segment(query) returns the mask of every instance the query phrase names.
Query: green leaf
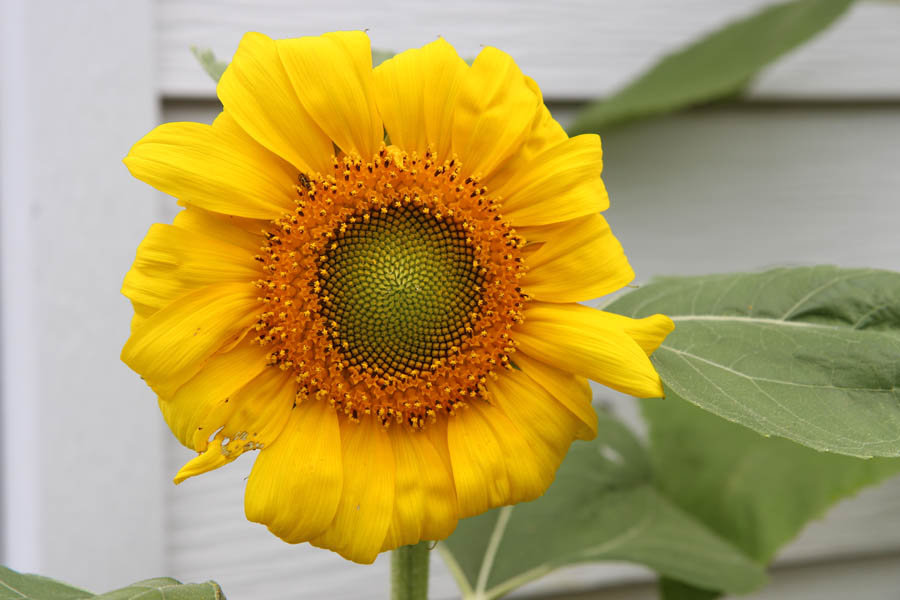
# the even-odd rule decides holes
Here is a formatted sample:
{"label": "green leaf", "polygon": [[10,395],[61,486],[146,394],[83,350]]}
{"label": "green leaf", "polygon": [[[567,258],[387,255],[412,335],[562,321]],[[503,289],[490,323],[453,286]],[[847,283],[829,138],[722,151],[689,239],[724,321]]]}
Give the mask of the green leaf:
{"label": "green leaf", "polygon": [[737,593],[750,591],[763,583],[765,576],[761,568],[656,492],[651,483],[651,474],[646,452],[625,427],[610,417],[601,413],[596,441],[574,443],[547,494],[535,501],[502,508],[462,521],[453,535],[438,546],[467,599],[489,600],[500,596],[559,567],[572,564],[603,560],[623,560],[646,565],[661,573],[696,584]]}
{"label": "green leaf", "polygon": [[153,600],[225,600],[225,597],[217,583],[210,581],[198,584],[183,584],[172,578],[155,578],[142,581],[121,589],[109,592],[95,597],[95,600]]}
{"label": "green leaf", "polygon": [[719,591],[701,589],[679,581],[667,578],[661,578],[659,584],[661,600],[714,600],[722,595]]}
{"label": "green leaf", "polygon": [[712,413],[766,435],[781,436],[816,449],[867,458],[873,456],[900,456],[900,281],[900,273],[822,266],[774,269],[767,272],[659,279],[623,296],[605,308],[634,318],[660,312],[670,315],[677,326],[652,358],[668,391]]}
{"label": "green leaf", "polygon": [[830,25],[852,4],[854,0],[798,0],[768,7],[750,17],[733,23],[678,52],[669,55],[612,97],[586,106],[570,128],[570,135],[597,131],[616,123],[660,114],[732,96],[739,92],[758,71],[785,53],[805,42]]}
{"label": "green leaf", "polygon": [[227,67],[229,63],[222,61],[218,61],[211,49],[201,49],[196,46],[191,46],[191,51],[200,64],[213,81],[217,83]]}
{"label": "green leaf", "polygon": [[226,600],[218,584],[210,581],[202,584],[182,584],[173,578],[157,578],[145,580],[120,589],[99,595],[38,575],[22,574],[0,565],[0,600],[81,600],[85,599],[104,600]]}
{"label": "green leaf", "polygon": [[[742,426],[727,422],[684,401],[668,389],[666,399],[641,400],[647,423],[656,484],[665,496],[755,560],[767,563],[812,520],[820,517],[834,503],[900,471],[900,459],[877,458],[868,460],[819,452],[780,438],[766,438]],[[662,582],[663,597],[667,600],[713,598],[715,594],[673,582]]]}
{"label": "green leaf", "polygon": [[43,576],[19,573],[0,565],[0,600],[78,600],[96,597],[92,593]]}
{"label": "green leaf", "polygon": [[374,68],[383,62],[395,56],[395,52],[388,50],[372,49],[372,63]]}

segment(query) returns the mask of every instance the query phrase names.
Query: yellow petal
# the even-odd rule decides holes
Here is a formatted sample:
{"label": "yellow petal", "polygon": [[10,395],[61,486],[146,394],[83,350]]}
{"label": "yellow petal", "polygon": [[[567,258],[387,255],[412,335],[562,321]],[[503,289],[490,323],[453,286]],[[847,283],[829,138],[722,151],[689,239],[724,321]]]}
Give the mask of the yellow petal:
{"label": "yellow petal", "polygon": [[424,88],[426,92],[423,103],[424,113],[424,122],[428,140],[434,150],[437,160],[442,161],[451,158],[453,121],[457,97],[470,67],[457,54],[450,44],[441,38],[423,48],[426,67]]}
{"label": "yellow petal", "polygon": [[422,55],[423,49],[409,49],[387,60],[374,69],[375,96],[378,109],[391,143],[405,151],[423,154],[428,144],[424,121],[424,71],[425,65]]}
{"label": "yellow petal", "polygon": [[262,236],[262,232],[270,222],[256,219],[251,219],[207,211],[193,206],[189,206],[175,216],[173,225],[191,232],[195,232],[238,247],[246,251],[251,258],[259,253],[264,243]]}
{"label": "yellow petal", "polygon": [[546,481],[541,494],[549,486],[559,465],[583,423],[571,412],[558,402],[548,391],[537,385],[521,371],[509,371],[488,382],[488,386],[493,403],[504,412],[516,429],[526,440],[540,462]]}
{"label": "yellow petal", "polygon": [[452,474],[452,463],[448,443],[448,428],[447,419],[438,419],[435,423],[431,423],[424,429],[424,433],[431,443],[432,446],[438,454],[448,472]]}
{"label": "yellow petal", "polygon": [[[489,190],[499,190],[510,180],[521,176],[529,162],[533,160],[537,155],[567,140],[568,136],[558,122],[554,119],[545,105],[541,104],[530,127],[517,151],[501,163],[496,170],[483,180]],[[542,98],[539,88],[533,80],[526,76],[526,83],[538,97]]]}
{"label": "yellow petal", "polygon": [[520,148],[542,106],[541,95],[533,89],[510,56],[492,47],[487,47],[478,55],[471,68],[467,71],[457,98],[452,129],[452,144],[454,152],[461,158],[464,174],[488,175],[508,157]]}
{"label": "yellow petal", "polygon": [[392,144],[408,152],[417,151],[421,156],[430,144],[440,162],[449,156],[451,142],[450,135],[455,99],[468,67],[451,46],[442,37],[420,49],[408,50],[380,64],[374,71],[376,98],[379,110]]}
{"label": "yellow petal", "polygon": [[210,421],[204,430],[217,432],[205,451],[182,467],[174,479],[176,485],[190,477],[207,472],[234,460],[245,451],[262,449],[276,439],[285,425],[294,405],[297,387],[293,374],[268,366],[255,378],[240,389],[230,399],[231,409],[227,415],[218,415],[218,421]]}
{"label": "yellow petal", "polygon": [[523,352],[541,361],[566,371],[582,375],[621,392],[644,398],[663,397],[663,391],[659,377],[642,348],[622,329],[618,320],[599,310],[575,304],[554,304],[531,302],[526,307],[525,322],[514,329],[514,337]]}
{"label": "yellow petal", "polygon": [[522,352],[517,352],[512,359],[515,365],[521,369],[523,373],[549,393],[561,404],[580,420],[581,426],[575,431],[578,439],[589,440],[594,438],[597,433],[598,419],[592,405],[592,391],[588,382],[585,378],[573,374],[556,368],[533,358]]}
{"label": "yellow petal", "polygon": [[376,107],[369,40],[365,33],[358,31],[329,33],[321,36],[276,41],[278,52],[300,102],[320,127],[340,149],[346,152],[353,151],[368,159],[375,154],[383,140],[383,126]]}
{"label": "yellow petal", "polygon": [[472,516],[498,506],[531,500],[540,495],[552,479],[551,462],[547,457],[536,456],[525,438],[502,410],[481,400],[475,400],[448,421],[448,441],[461,518]]}
{"label": "yellow petal", "polygon": [[470,406],[470,408],[458,410],[456,415],[448,419],[447,438],[461,518],[477,515],[492,508],[507,503],[510,496],[510,488],[505,463],[509,460],[489,424],[480,411]]}
{"label": "yellow petal", "polygon": [[393,517],[381,550],[386,551],[402,545],[414,544],[421,540],[441,540],[450,535],[456,526],[458,509],[452,476],[428,438],[423,432],[411,431],[399,426],[391,426],[388,431],[394,453],[396,469],[396,485]]}
{"label": "yellow petal", "polygon": [[[299,169],[282,157],[262,145],[244,129],[240,125],[230,113],[222,111],[214,120],[212,124],[213,129],[220,133],[231,137],[238,141],[247,152],[264,157],[274,165],[278,167],[285,177],[291,178],[295,184],[299,182]],[[241,218],[245,221],[258,221],[254,219]],[[240,218],[233,215],[226,215],[236,219]],[[327,162],[331,167],[331,158]],[[257,227],[254,233],[259,232]],[[264,219],[262,223],[268,223]]]}
{"label": "yellow petal", "polygon": [[528,271],[520,283],[523,289],[531,298],[551,302],[575,302],[593,299],[617,291],[634,279],[634,273],[628,262],[621,245],[612,233],[606,220],[598,213],[547,227],[535,228],[524,228],[519,232],[529,240],[531,233],[543,242],[542,246],[526,257]]}
{"label": "yellow petal", "polygon": [[[537,452],[529,442],[526,434],[520,430],[495,399],[493,404],[480,402],[475,407],[489,423],[506,457],[504,464],[509,484],[509,497],[502,504],[513,504],[533,500],[542,494],[553,480],[557,463],[555,457],[545,453]],[[507,375],[503,373],[499,377]]]}
{"label": "yellow petal", "polygon": [[147,318],[158,312],[158,308],[154,306],[150,306],[132,301],[132,305],[134,312],[130,326],[131,331],[137,328]]}
{"label": "yellow petal", "polygon": [[[260,148],[265,148],[250,135],[247,131],[243,129],[230,113],[223,111],[217,115],[212,124],[213,128],[221,132],[240,138],[242,143],[246,143],[251,146],[256,146]],[[278,156],[278,155],[272,152],[273,156]]]}
{"label": "yellow petal", "polygon": [[130,299],[150,307],[161,308],[185,293],[206,285],[231,281],[242,281],[249,285],[261,276],[251,253],[242,249],[196,232],[169,225],[154,224],[138,248],[135,260],[123,283],[122,293]]}
{"label": "yellow petal", "polygon": [[296,195],[295,184],[298,174],[286,172],[283,161],[261,147],[247,145],[240,137],[226,131],[199,123],[168,123],[159,126],[134,145],[124,162],[134,176],[164,192],[196,206],[217,212],[253,218],[274,219],[293,206]]}
{"label": "yellow petal", "polygon": [[394,509],[395,475],[395,465],[391,441],[385,428],[373,418],[363,418],[358,424],[341,419],[341,449],[343,460],[343,486],[341,496],[333,522],[321,535],[311,540],[311,544],[336,551],[346,559],[365,564],[372,563],[383,546]]}
{"label": "yellow petal", "polygon": [[544,151],[523,166],[520,173],[495,192],[501,198],[504,217],[514,226],[544,225],[597,213],[607,209],[609,205],[609,199],[601,177],[602,157],[600,138],[596,135],[582,135],[567,140]]}
{"label": "yellow petal", "polygon": [[343,480],[340,433],[336,411],[325,402],[308,401],[298,405],[291,411],[286,424],[277,439],[259,453],[248,480],[245,495],[245,512],[248,520],[265,524],[272,533],[289,543],[304,542],[318,535],[327,528],[333,519],[341,497]]}
{"label": "yellow petal", "polygon": [[[164,418],[175,436],[182,444],[200,453],[207,448],[207,441],[223,423],[235,405],[231,401],[241,388],[260,374],[266,367],[266,355],[269,349],[243,342],[230,351],[216,354],[205,362],[202,369],[170,396],[161,396],[159,402]],[[217,418],[223,422],[216,423]]]}
{"label": "yellow petal", "polygon": [[261,144],[244,129],[235,119],[232,114],[223,110],[213,121],[212,127],[219,132],[235,137],[245,148],[252,149],[252,153],[265,156],[270,160],[279,165],[282,171],[291,176],[298,173],[299,169],[282,157],[267,148]]}
{"label": "yellow petal", "polygon": [[307,172],[311,170],[326,173],[332,168],[333,143],[303,107],[296,94],[279,56],[275,41],[262,34],[252,32],[244,35],[231,63],[218,82],[217,93],[225,109],[245,131],[266,148],[293,164],[300,171]]}
{"label": "yellow petal", "polygon": [[668,316],[661,314],[656,314],[640,319],[636,319],[609,312],[603,312],[604,318],[613,323],[636,341],[649,357],[675,328],[673,321]]}
{"label": "yellow petal", "polygon": [[[562,127],[553,117],[546,105],[542,104],[516,158],[526,161],[530,160],[535,156],[563,142],[568,139],[568,135]],[[539,87],[533,79],[526,76],[526,82],[536,93],[540,95]]]}
{"label": "yellow petal", "polygon": [[221,445],[217,443],[213,443],[208,446],[206,450],[186,463],[178,472],[173,480],[176,485],[191,477],[205,473],[219,468],[233,461],[237,457],[229,455]]}
{"label": "yellow petal", "polygon": [[132,332],[122,351],[121,358],[127,365],[140,374],[157,393],[169,397],[185,382],[200,370],[203,362],[218,350],[239,341],[257,319],[260,311],[256,288],[246,283],[226,283],[204,287],[180,297],[146,320]]}

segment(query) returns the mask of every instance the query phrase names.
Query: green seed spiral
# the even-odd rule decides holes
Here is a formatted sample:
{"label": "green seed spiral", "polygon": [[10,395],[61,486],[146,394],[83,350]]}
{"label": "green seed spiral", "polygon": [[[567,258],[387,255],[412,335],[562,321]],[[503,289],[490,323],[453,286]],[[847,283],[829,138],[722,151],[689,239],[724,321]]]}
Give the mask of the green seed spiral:
{"label": "green seed spiral", "polygon": [[470,325],[476,317],[483,284],[475,258],[475,251],[461,224],[448,217],[438,217],[419,206],[405,204],[362,215],[335,231],[334,240],[320,259],[320,283],[321,313],[330,326],[332,336],[351,365],[362,365],[387,375],[410,375],[429,368],[458,349],[471,334]]}

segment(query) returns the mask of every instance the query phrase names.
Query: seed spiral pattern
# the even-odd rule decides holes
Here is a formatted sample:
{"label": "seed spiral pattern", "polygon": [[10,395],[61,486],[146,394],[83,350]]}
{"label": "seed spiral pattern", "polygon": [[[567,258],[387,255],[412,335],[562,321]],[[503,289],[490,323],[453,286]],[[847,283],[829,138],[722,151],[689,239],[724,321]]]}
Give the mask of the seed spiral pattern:
{"label": "seed spiral pattern", "polygon": [[297,401],[327,401],[351,421],[372,413],[386,426],[393,422],[419,429],[443,415],[452,416],[460,406],[474,398],[490,399],[485,384],[498,368],[509,368],[515,345],[508,332],[522,320],[526,298],[517,284],[525,271],[521,254],[522,241],[499,214],[499,204],[474,177],[463,177],[457,158],[438,163],[430,151],[421,157],[384,146],[369,162],[347,153],[334,158],[331,174],[300,174],[296,209],[271,223],[258,259],[266,276],[256,282],[266,309],[257,320],[255,342],[270,348],[268,364],[294,372],[299,385]]}
{"label": "seed spiral pattern", "polygon": [[326,321],[337,323],[332,336],[338,340],[351,366],[361,365],[376,372],[395,376],[425,369],[436,359],[446,359],[453,348],[460,348],[472,330],[471,325],[477,311],[484,277],[474,265],[475,253],[458,223],[451,219],[437,219],[420,209],[407,205],[394,207],[352,224],[335,235],[336,242],[320,262],[322,297],[328,298],[320,310]]}

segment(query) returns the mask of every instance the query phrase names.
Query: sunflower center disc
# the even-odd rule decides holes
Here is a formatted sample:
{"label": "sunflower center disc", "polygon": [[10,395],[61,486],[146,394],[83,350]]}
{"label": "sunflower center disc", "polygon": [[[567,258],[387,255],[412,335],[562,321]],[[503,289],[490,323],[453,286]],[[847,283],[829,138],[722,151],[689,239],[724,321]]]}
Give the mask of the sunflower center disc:
{"label": "sunflower center disc", "polygon": [[525,297],[517,283],[524,274],[521,239],[499,214],[500,204],[474,176],[465,176],[455,156],[438,162],[430,150],[419,156],[385,145],[369,160],[350,154],[335,155],[331,173],[300,173],[294,209],[273,220],[265,231],[265,242],[258,257],[263,277],[255,282],[262,310],[255,326],[254,342],[267,347],[266,363],[295,377],[298,402],[325,401],[353,422],[371,416],[386,426],[392,422],[416,428],[453,414],[473,399],[488,399],[487,382],[497,369],[510,368],[515,345],[511,337],[512,327],[522,322]]}
{"label": "sunflower center disc", "polygon": [[472,244],[459,224],[449,218],[437,218],[425,208],[406,205],[398,207],[392,206],[339,228],[335,233],[335,240],[320,261],[322,314],[331,325],[331,333],[350,365],[392,376],[412,374],[427,369],[459,348],[470,334],[484,278],[479,273]]}

